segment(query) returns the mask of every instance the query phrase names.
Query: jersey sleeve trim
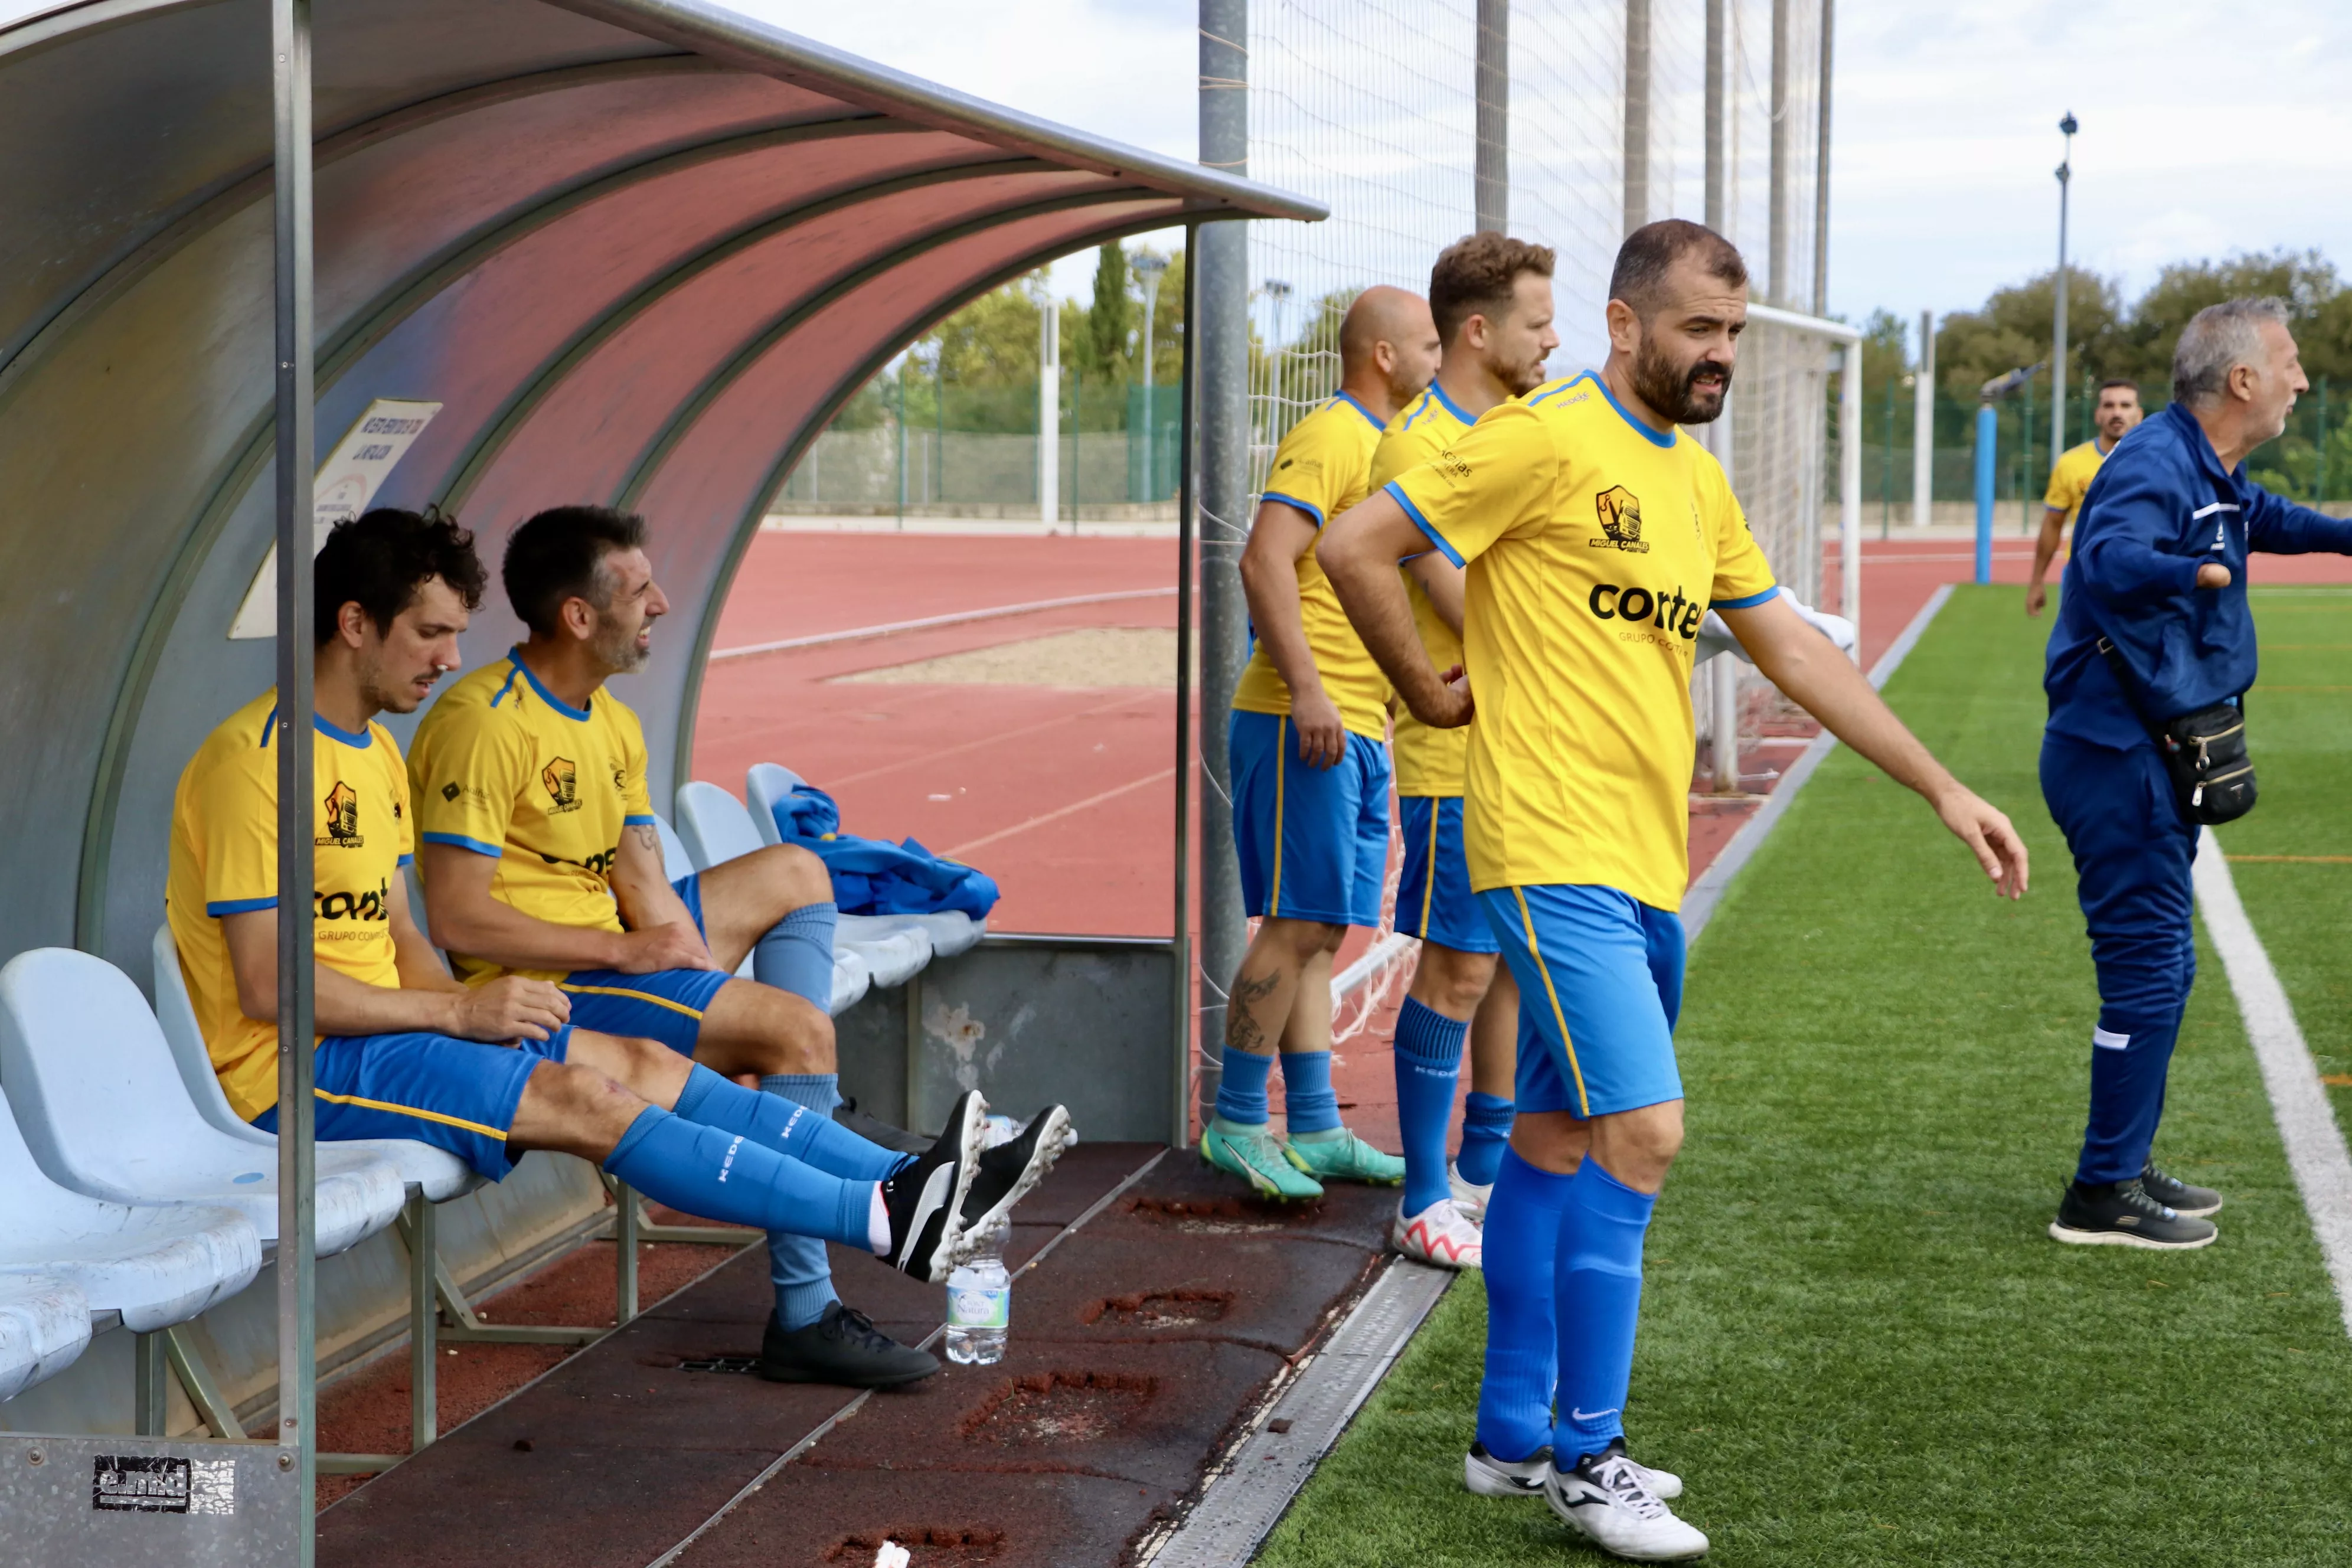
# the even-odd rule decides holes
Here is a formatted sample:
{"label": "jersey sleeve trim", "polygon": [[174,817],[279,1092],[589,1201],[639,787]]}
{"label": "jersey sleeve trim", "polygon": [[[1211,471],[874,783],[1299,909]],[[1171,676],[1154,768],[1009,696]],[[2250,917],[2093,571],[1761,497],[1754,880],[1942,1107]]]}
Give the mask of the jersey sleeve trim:
{"label": "jersey sleeve trim", "polygon": [[1466,563],[1453,545],[1428,521],[1412,500],[1395,480],[1383,487],[1385,492],[1399,503],[1410,519],[1455,568],[1466,568]]}
{"label": "jersey sleeve trim", "polygon": [[653,815],[635,814],[625,815],[624,826],[656,826],[656,819]]}
{"label": "jersey sleeve trim", "polygon": [[502,858],[503,848],[461,835],[436,832],[427,832],[420,836],[424,842],[459,847],[493,858]]}
{"label": "jersey sleeve trim", "polygon": [[257,899],[208,902],[205,906],[205,912],[208,918],[218,918],[229,915],[277,909],[278,902],[278,897],[273,896]]}
{"label": "jersey sleeve trim", "polygon": [[1715,610],[1735,610],[1754,607],[1778,596],[1781,590],[1776,585],[1758,593],[1738,598],[1713,601],[1708,607]]}
{"label": "jersey sleeve trim", "polygon": [[399,857],[396,862],[397,867],[405,868],[413,864],[414,860],[414,855],[405,853]]}
{"label": "jersey sleeve trim", "polygon": [[1318,530],[1323,527],[1327,520],[1321,508],[1312,503],[1287,494],[1276,491],[1266,491],[1260,497],[1262,502],[1272,501],[1288,506],[1310,516]]}

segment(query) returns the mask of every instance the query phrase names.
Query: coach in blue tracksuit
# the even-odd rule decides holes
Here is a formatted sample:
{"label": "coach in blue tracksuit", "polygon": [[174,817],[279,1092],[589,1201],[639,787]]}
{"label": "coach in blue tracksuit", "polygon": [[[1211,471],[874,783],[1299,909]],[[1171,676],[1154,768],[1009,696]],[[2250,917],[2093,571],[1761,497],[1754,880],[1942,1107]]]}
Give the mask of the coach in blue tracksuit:
{"label": "coach in blue tracksuit", "polygon": [[2122,438],[2087,491],[2045,664],[2050,712],[2039,766],[2044,796],[2074,858],[2102,1001],[2093,1041],[2090,1110],[2081,1162],[2050,1232],[2059,1241],[2188,1249],[2212,1242],[2221,1194],[2168,1177],[2149,1159],[2171,1054],[2195,970],[2190,868],[2199,836],[2150,729],[2241,699],[2256,679],[2257,643],[2244,588],[2247,552],[2352,552],[2352,523],[2279,499],[2245,478],[2242,459],[2281,432],[2297,394],[2308,388],[2280,300],[2236,300],[2200,310],[2183,331],[2174,359],[2174,401]]}

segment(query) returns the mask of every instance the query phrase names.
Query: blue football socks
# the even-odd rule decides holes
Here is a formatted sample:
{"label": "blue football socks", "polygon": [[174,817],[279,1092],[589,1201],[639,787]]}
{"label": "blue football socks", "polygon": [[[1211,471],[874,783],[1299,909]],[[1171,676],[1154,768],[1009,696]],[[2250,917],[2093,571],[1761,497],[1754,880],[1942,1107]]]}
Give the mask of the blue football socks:
{"label": "blue football socks", "polygon": [[691,1121],[650,1105],[635,1120],[604,1163],[604,1169],[659,1203],[692,1215],[766,1230],[787,1230],[871,1251],[871,1216],[877,1184],[844,1180],[769,1149],[752,1137]]}
{"label": "blue football socks", "polygon": [[1223,1070],[1215,1103],[1216,1116],[1226,1121],[1242,1125],[1263,1126],[1269,1119],[1266,1088],[1274,1058],[1228,1046],[1223,1055]]}
{"label": "blue football socks", "polygon": [[1552,1440],[1557,1462],[1567,1467],[1584,1455],[1600,1453],[1623,1434],[1622,1411],[1630,1379],[1640,1307],[1643,1246],[1656,1198],[1622,1184],[1594,1159],[1587,1158],[1573,1179],[1568,1205],[1562,1215],[1556,1262],[1558,1342],[1557,1416]]}
{"label": "blue football socks", "polygon": [[760,938],[753,950],[753,976],[759,983],[803,997],[822,1011],[829,1012],[832,999],[837,907],[832,900],[794,909]]}
{"label": "blue football socks", "polygon": [[1475,1090],[1466,1096],[1461,1144],[1454,1163],[1465,1181],[1480,1187],[1493,1184],[1515,1121],[1515,1101]]}
{"label": "blue football socks", "polygon": [[[1394,1064],[1402,1150],[1406,1168],[1402,1212],[1415,1216],[1448,1195],[1445,1146],[1467,1024],[1448,1018],[1408,995],[1399,1012],[1394,1038]],[[1296,1095],[1291,1100],[1295,1128]]]}
{"label": "blue football socks", "polygon": [[1338,1131],[1340,1127],[1336,1093],[1330,1083],[1331,1054],[1328,1050],[1314,1052],[1283,1052],[1281,1058],[1285,1091],[1286,1133],[1293,1136]]}
{"label": "blue football socks", "polygon": [[1479,1398],[1475,1436],[1490,1453],[1511,1463],[1525,1459],[1551,1440],[1553,1398],[1558,1347],[1554,1309],[1555,1261],[1562,1216],[1575,1177],[1544,1171],[1507,1149],[1501,1157],[1484,1226],[1488,1318],[1485,1371]]}

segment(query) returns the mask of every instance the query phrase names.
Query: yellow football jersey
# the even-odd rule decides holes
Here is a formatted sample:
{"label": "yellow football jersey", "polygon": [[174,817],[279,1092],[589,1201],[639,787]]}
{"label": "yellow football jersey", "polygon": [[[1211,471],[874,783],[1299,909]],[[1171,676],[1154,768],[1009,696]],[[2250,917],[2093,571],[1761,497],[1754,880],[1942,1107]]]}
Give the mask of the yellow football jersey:
{"label": "yellow football jersey", "polygon": [[[1394,712],[1393,763],[1398,795],[1449,797],[1464,794],[1469,728],[1433,729],[1420,722],[1400,703]],[[1373,460],[1367,493],[1435,457],[1474,423],[1433,382],[1383,434]],[[1463,640],[1444,620],[1417,577],[1402,568],[1423,646],[1440,672],[1465,662]]]}
{"label": "yellow football jersey", "polygon": [[2074,524],[2084,499],[2106,454],[2095,439],[2065,450],[2054,464],[2045,496],[2045,507],[2064,511],[2064,525]]}
{"label": "yellow football jersey", "polygon": [[[278,1100],[277,1026],[243,1015],[221,921],[225,916],[278,907],[278,748],[284,737],[274,689],[253,700],[215,731],[185,766],[175,791],[166,897],[167,915],[200,1029],[229,1102],[238,1117],[250,1121]],[[397,745],[380,723],[354,734],[315,718],[312,742],[315,837],[314,950],[320,962],[365,983],[396,988],[400,984],[388,907],[393,881],[412,855],[407,778]]]}
{"label": "yellow football jersey", "polygon": [[[1370,468],[1383,428],[1354,397],[1341,392],[1307,414],[1285,436],[1275,455],[1263,499],[1288,504],[1311,516],[1318,529],[1368,495]],[[1385,738],[1389,689],[1385,679],[1344,613],[1311,548],[1296,563],[1303,627],[1320,679],[1349,731],[1377,740]],[[1285,715],[1291,711],[1291,695],[1261,639],[1237,683],[1233,705],[1237,710]]]}
{"label": "yellow football jersey", "polygon": [[[609,876],[625,826],[654,823],[646,785],[646,754],[638,717],[606,689],[595,690],[586,710],[572,707],[550,693],[512,653],[506,660],[474,670],[454,683],[427,713],[415,733],[409,765],[422,841],[466,848],[499,860],[491,883],[494,896],[524,913],[559,925],[622,931]],[[452,952],[459,979],[477,985],[509,971],[487,961]],[[558,971],[516,971],[533,978],[561,979]]]}
{"label": "yellow football jersey", "polygon": [[1773,595],[1774,579],[1716,459],[1681,431],[1654,432],[1628,415],[1590,371],[1493,409],[1449,448],[1386,487],[1449,559],[1467,564],[1466,663],[1476,710],[1468,752],[1465,840],[1475,889],[1544,884],[1608,885],[1661,910],[1677,910],[1687,882],[1687,795],[1696,752],[1689,686],[1696,635],[1707,608],[1744,608]]}

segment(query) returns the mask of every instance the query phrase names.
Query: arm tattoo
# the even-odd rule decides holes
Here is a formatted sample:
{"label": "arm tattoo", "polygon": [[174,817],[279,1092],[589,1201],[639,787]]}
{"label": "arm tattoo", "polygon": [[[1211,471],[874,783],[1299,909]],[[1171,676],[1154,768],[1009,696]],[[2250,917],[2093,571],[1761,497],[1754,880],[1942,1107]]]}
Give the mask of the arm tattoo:
{"label": "arm tattoo", "polygon": [[654,826],[639,824],[632,826],[630,830],[642,848],[657,855],[662,851],[657,829]]}

